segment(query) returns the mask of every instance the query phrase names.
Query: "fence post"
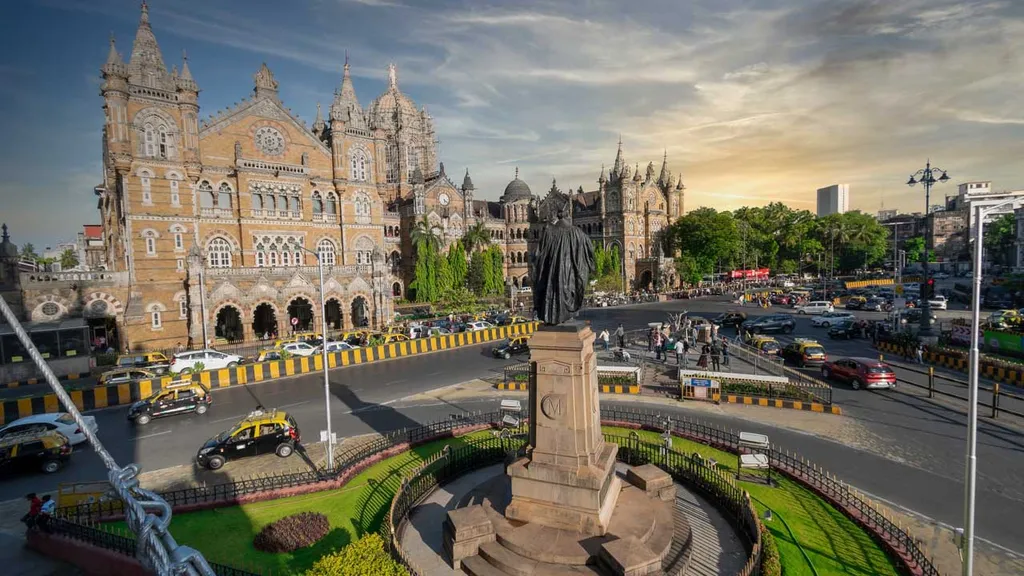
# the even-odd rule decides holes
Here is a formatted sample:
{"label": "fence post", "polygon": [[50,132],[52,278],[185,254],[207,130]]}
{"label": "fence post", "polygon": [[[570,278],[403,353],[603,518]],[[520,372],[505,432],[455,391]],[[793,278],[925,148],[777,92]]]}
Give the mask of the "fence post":
{"label": "fence post", "polygon": [[928,372],[928,397],[933,399],[934,395],[934,367],[929,365]]}
{"label": "fence post", "polygon": [[1000,385],[998,382],[994,382],[992,390],[992,419],[997,418],[998,414],[998,409],[999,395]]}

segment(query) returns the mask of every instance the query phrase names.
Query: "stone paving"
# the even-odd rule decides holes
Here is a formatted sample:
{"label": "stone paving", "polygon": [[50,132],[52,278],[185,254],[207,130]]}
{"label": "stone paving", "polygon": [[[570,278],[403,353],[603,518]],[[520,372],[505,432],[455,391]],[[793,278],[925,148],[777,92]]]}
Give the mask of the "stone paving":
{"label": "stone paving", "polygon": [[[425,576],[454,576],[463,573],[451,569],[442,556],[442,526],[448,511],[454,508],[473,489],[493,477],[504,473],[503,465],[494,465],[466,475],[436,490],[411,512],[408,522],[399,535],[400,544],[417,571]],[[682,485],[677,484],[676,506],[685,514],[691,526],[693,537],[693,550],[685,575],[706,576],[738,573],[746,561],[746,550],[731,525],[714,506]]]}

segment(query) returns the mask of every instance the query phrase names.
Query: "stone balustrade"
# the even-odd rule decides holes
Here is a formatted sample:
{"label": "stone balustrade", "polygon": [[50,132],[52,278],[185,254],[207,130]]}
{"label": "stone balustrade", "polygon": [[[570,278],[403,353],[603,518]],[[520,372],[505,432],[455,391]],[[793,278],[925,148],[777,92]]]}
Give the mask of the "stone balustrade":
{"label": "stone balustrade", "polygon": [[20,278],[22,287],[37,287],[41,285],[51,285],[60,283],[71,284],[87,283],[91,285],[111,285],[126,284],[128,279],[127,272],[91,271],[64,271],[62,272],[35,272],[21,273]]}
{"label": "stone balustrade", "polygon": [[308,175],[309,171],[308,167],[253,159],[238,159],[235,164],[239,169],[248,170],[253,170],[267,172],[276,172],[286,174],[304,176]]}
{"label": "stone balustrade", "polygon": [[[319,266],[279,266],[271,267],[206,268],[205,273],[208,277],[253,276],[291,276],[297,272],[315,276],[319,274]],[[341,276],[369,275],[369,266],[343,265],[325,266],[325,274]]]}

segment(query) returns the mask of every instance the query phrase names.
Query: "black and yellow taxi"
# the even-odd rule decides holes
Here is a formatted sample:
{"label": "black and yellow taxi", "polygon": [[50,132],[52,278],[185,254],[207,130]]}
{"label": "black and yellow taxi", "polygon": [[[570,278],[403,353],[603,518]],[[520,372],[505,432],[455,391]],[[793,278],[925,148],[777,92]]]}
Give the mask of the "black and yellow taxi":
{"label": "black and yellow taxi", "polygon": [[212,403],[212,396],[209,391],[202,383],[189,380],[179,380],[168,384],[148,397],[132,404],[127,413],[128,419],[138,425],[146,425],[154,418],[169,416],[188,413],[205,414]]}
{"label": "black and yellow taxi", "polygon": [[492,355],[498,358],[509,359],[514,355],[525,354],[529,354],[529,344],[528,346],[529,335],[518,335],[505,340],[498,345],[492,348]]}
{"label": "black and yellow taxi", "polygon": [[772,356],[776,356],[780,355],[782,348],[781,344],[773,337],[761,335],[756,335],[751,338],[749,345],[763,355]]}
{"label": "black and yellow taxi", "polygon": [[54,430],[35,430],[7,435],[0,439],[0,475],[22,471],[37,470],[50,475],[60,470],[71,456],[72,447],[67,437]]}
{"label": "black and yellow taxi", "polygon": [[140,368],[116,368],[100,374],[99,384],[103,386],[111,385],[124,384],[136,381],[151,379],[158,379],[159,375],[154,372]]}
{"label": "black and yellow taxi", "polygon": [[304,342],[317,339],[322,339],[320,335],[314,332],[297,332],[288,336],[275,340],[274,345],[275,348],[280,348],[283,344],[298,342]]}
{"label": "black and yellow taxi", "polygon": [[290,456],[300,441],[300,431],[294,419],[286,412],[275,410],[257,409],[230,429],[223,432],[205,442],[198,452],[196,458],[198,464],[211,470],[220,469],[229,460],[252,456],[271,454],[284,458]]}
{"label": "black and yellow taxi", "polygon": [[161,375],[167,372],[171,363],[170,359],[160,352],[142,352],[117,356],[116,368],[144,368],[159,375]]}
{"label": "black and yellow taxi", "polygon": [[784,347],[781,354],[786,362],[790,362],[800,367],[811,366],[822,366],[827,360],[827,355],[823,346],[815,340],[811,339],[797,338],[794,342]]}

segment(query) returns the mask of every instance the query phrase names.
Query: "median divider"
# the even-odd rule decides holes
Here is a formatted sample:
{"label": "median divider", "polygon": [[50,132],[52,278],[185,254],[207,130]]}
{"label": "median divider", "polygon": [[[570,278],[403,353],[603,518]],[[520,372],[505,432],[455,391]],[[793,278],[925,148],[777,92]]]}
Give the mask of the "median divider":
{"label": "median divider", "polygon": [[842,415],[841,407],[834,405],[827,405],[815,402],[808,402],[780,399],[775,399],[753,396],[721,395],[714,395],[713,400],[717,402],[723,402],[735,404],[780,408],[826,413],[836,415]]}
{"label": "median divider", "polygon": [[[0,383],[0,388],[14,388],[42,383],[45,380],[41,378],[30,378],[28,379],[4,383]],[[62,376],[59,377],[59,380],[75,380],[87,378],[91,375],[87,372],[83,373],[73,373]]]}
{"label": "median divider", "polygon": [[[130,404],[148,396],[173,381],[188,377],[211,389],[254,383],[323,370],[322,355],[315,355],[214,370],[209,370],[184,376],[142,380],[130,383],[103,386],[67,391],[80,411]],[[459,348],[504,339],[515,335],[533,333],[539,324],[534,322],[492,328],[484,330],[423,338],[328,354],[328,366],[332,369]],[[5,399],[0,414],[0,425],[31,415],[62,411],[56,394],[49,393],[21,398]]]}

